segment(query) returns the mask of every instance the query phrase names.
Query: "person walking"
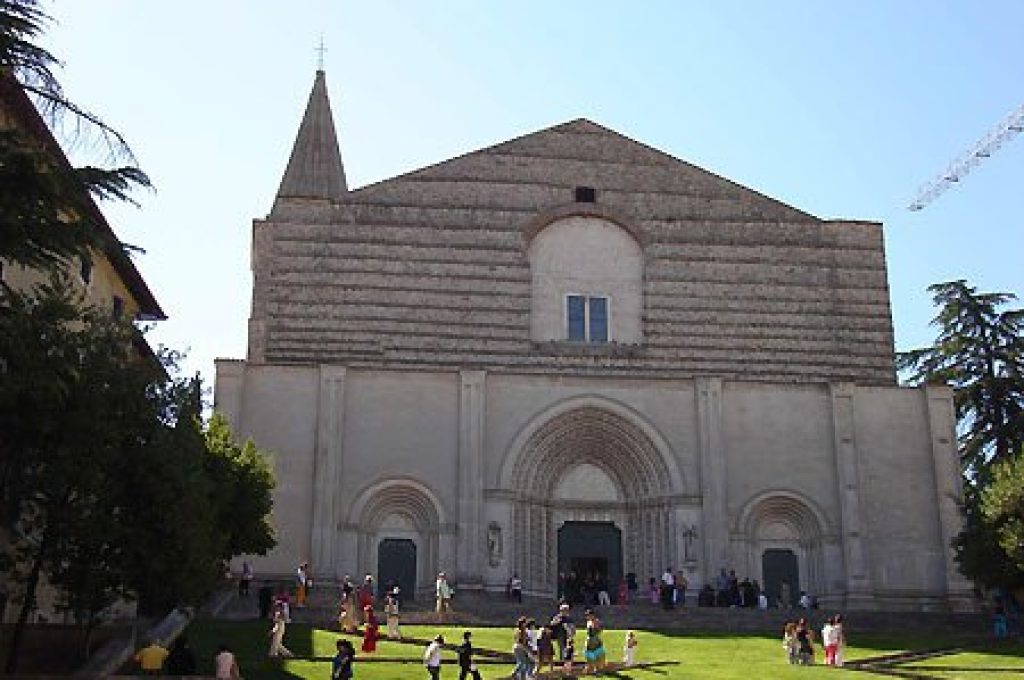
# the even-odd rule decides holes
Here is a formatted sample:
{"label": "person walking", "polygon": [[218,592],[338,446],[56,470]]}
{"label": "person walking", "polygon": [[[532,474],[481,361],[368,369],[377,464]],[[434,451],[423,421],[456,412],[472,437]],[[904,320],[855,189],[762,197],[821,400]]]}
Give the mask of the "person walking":
{"label": "person walking", "polygon": [[353,666],[355,658],[355,652],[352,643],[346,639],[338,639],[336,642],[337,653],[332,662],[332,680],[350,680],[353,676]]}
{"label": "person walking", "polygon": [[521,603],[522,599],[523,583],[516,573],[513,573],[512,577],[509,583],[509,589],[511,598],[517,602]]}
{"label": "person walking", "polygon": [[376,649],[376,644],[378,637],[379,625],[372,606],[368,605],[364,608],[364,619],[365,619],[363,640],[361,650],[365,653],[373,653]]}
{"label": "person walking", "polygon": [[805,619],[801,618],[797,623],[796,632],[796,637],[798,644],[798,660],[800,665],[813,665],[814,661],[813,634]]}
{"label": "person walking", "polygon": [[606,654],[601,636],[602,628],[601,622],[593,612],[588,610],[586,614],[587,623],[586,626],[586,645],[584,654],[586,673],[591,674],[596,673],[602,670],[605,664]]}
{"label": "person walking", "polygon": [[828,618],[823,625],[821,633],[821,639],[824,650],[824,664],[828,666],[834,665],[834,661],[837,645],[837,641],[834,637],[834,622],[832,618]]}
{"label": "person walking", "polygon": [[286,630],[286,621],[284,613],[282,609],[278,607],[273,616],[273,625],[268,635],[271,639],[269,654],[269,658],[277,658],[281,657],[290,658],[294,655],[288,648],[284,646],[283,641]]}
{"label": "person walking", "polygon": [[399,615],[400,611],[399,590],[399,586],[394,586],[388,593],[385,600],[384,612],[385,614],[388,638],[394,640],[401,640],[401,635],[399,624],[400,620]]}
{"label": "person walking", "polygon": [[837,613],[833,618],[833,634],[836,640],[836,647],[834,659],[834,665],[841,668],[844,664],[844,651],[847,643],[845,633],[842,615]]}
{"label": "person walking", "polygon": [[551,626],[544,626],[541,630],[540,636],[538,640],[538,669],[542,671],[546,664],[550,672],[554,673],[555,657],[554,641]]}
{"label": "person walking", "polygon": [[443,622],[446,614],[450,611],[451,603],[453,592],[447,580],[445,572],[439,572],[435,585],[437,619],[439,623]]}
{"label": "person walking", "polygon": [[473,659],[473,648],[471,640],[472,632],[466,630],[463,634],[463,642],[456,648],[460,670],[459,680],[466,680],[466,678],[471,676],[473,680],[481,680],[481,676]]}
{"label": "person walking", "polygon": [[570,605],[562,602],[557,613],[551,620],[550,625],[553,639],[557,642],[559,650],[559,658],[564,660],[564,654],[567,643],[575,636],[575,625],[570,613]]}
{"label": "person walking", "polygon": [[661,577],[661,602],[664,609],[669,610],[673,609],[674,605],[675,581],[675,577],[671,567],[667,567]]}
{"label": "person walking", "polygon": [[441,653],[444,643],[444,639],[439,633],[427,647],[424,653],[423,659],[424,665],[427,670],[431,680],[439,680],[440,676],[441,658]]}
{"label": "person walking", "polygon": [[358,617],[356,609],[356,598],[355,587],[350,578],[346,575],[343,581],[341,596],[339,619],[339,624],[342,631],[349,634],[353,634],[357,631],[358,623]]}
{"label": "person walking", "polygon": [[634,632],[631,630],[626,633],[623,650],[623,663],[627,668],[635,664],[635,652],[638,644],[636,636]]}
{"label": "person walking", "polygon": [[308,563],[304,562],[297,567],[296,574],[296,606],[300,608],[304,607],[307,595],[308,575]]}
{"label": "person walking", "polygon": [[363,616],[362,620],[364,624],[367,622],[366,615],[367,607],[373,608],[375,600],[374,585],[374,581],[371,574],[365,574],[363,582],[358,591],[358,610]]}
{"label": "person walking", "polygon": [[238,593],[240,597],[246,597],[249,595],[251,582],[253,580],[254,574],[252,567],[247,561],[243,561],[238,587]]}

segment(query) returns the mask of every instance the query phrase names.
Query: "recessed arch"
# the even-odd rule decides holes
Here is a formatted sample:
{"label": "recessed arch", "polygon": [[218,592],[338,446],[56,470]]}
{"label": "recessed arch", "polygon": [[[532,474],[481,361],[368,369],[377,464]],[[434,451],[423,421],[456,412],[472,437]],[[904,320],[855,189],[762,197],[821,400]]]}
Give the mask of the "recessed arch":
{"label": "recessed arch", "polygon": [[[603,396],[591,395],[569,398],[541,410],[518,432],[507,450],[499,477],[501,488],[510,493],[514,561],[510,566],[541,595],[555,592],[559,560],[557,530],[568,522],[609,523],[620,533],[623,573],[647,574],[677,560],[676,508],[686,484],[671,449],[655,427],[628,406]],[[581,469],[599,477],[606,488],[600,493],[562,499],[557,492],[561,483]]]}
{"label": "recessed arch", "polygon": [[[791,583],[790,603],[800,589],[821,595],[826,587],[823,548],[830,531],[826,516],[812,501],[801,494],[787,490],[776,489],[763,492],[748,500],[736,520],[733,530],[734,538],[746,547],[746,573],[759,574],[770,600],[775,601],[784,597],[781,582]],[[784,577],[778,570],[778,557],[789,555],[791,573]]]}
{"label": "recessed arch", "polygon": [[[621,453],[586,461],[601,468],[615,480],[622,482],[632,480],[653,489],[664,489],[664,493],[680,493],[687,488],[683,474],[666,439],[657,428],[633,408],[621,402],[600,395],[586,395],[567,398],[546,407],[534,414],[518,432],[505,451],[497,483],[498,488],[512,490],[530,488],[530,464],[555,464],[552,448],[571,437],[579,438],[573,459],[582,462],[580,448],[591,441],[602,446],[601,451],[609,452],[608,442],[594,441],[601,435],[613,436],[615,442],[638,454],[637,460],[645,474],[639,479],[623,476],[640,474],[619,469],[607,470],[610,461],[624,462],[632,467],[632,461],[621,461]],[[656,470],[661,480],[650,480],[650,473]],[[587,424],[595,424],[599,429],[588,431]]]}
{"label": "recessed arch", "polygon": [[778,489],[766,491],[756,495],[747,502],[738,516],[733,532],[749,536],[756,536],[759,527],[775,522],[782,523],[790,526],[804,536],[820,541],[830,532],[826,516],[812,501],[801,494],[787,490]]}
{"label": "recessed arch", "polygon": [[578,216],[599,218],[615,224],[631,235],[641,247],[646,245],[646,235],[628,216],[605,205],[597,203],[570,203],[546,210],[538,214],[524,225],[522,230],[524,247],[528,248],[533,239],[548,226],[565,218]]}
{"label": "recessed arch", "polygon": [[348,515],[349,525],[356,528],[356,557],[359,573],[373,573],[379,576],[381,545],[407,539],[414,544],[416,583],[421,595],[427,592],[439,567],[440,538],[447,524],[446,513],[436,494],[423,484],[412,479],[395,477],[379,481],[366,487],[357,495]]}
{"label": "recessed arch", "polygon": [[349,523],[368,529],[377,529],[390,514],[398,514],[406,516],[419,531],[438,531],[445,520],[442,506],[434,493],[424,485],[414,480],[405,478],[393,478],[378,482],[365,488],[356,498],[349,514]]}

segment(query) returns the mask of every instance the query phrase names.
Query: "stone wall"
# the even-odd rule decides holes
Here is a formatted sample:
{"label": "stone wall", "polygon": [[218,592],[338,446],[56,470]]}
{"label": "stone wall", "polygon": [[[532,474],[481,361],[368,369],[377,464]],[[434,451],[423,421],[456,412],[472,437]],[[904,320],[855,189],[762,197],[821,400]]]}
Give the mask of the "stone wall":
{"label": "stone wall", "polygon": [[[761,578],[761,556],[766,548],[790,549],[799,557],[800,585],[838,606],[942,606],[969,591],[956,571],[948,543],[958,529],[956,506],[959,499],[950,393],[943,389],[794,384],[783,385],[719,380],[640,379],[451,371],[386,370],[324,366],[301,367],[220,361],[215,402],[238,432],[272,453],[276,479],[274,521],[281,544],[266,558],[255,560],[259,573],[289,574],[300,561],[310,560],[319,578],[375,571],[380,539],[409,537],[417,543],[419,583],[426,586],[439,568],[456,575],[461,587],[502,588],[512,570],[519,570],[533,592],[548,593],[553,586],[558,527],[565,521],[611,521],[623,530],[623,565],[644,578],[669,564],[686,569],[696,587],[726,566],[753,578]],[[684,546],[683,529],[694,526],[696,540]]]}
{"label": "stone wall", "polygon": [[[343,363],[349,366],[445,368],[475,366],[498,372],[594,375],[688,377],[703,374],[770,382],[851,381],[868,384],[893,384],[893,339],[881,228],[877,223],[820,220],[586,121],[575,121],[348,193],[344,203],[280,200],[271,215],[254,225],[254,287],[249,359],[277,363]],[[530,240],[550,216],[597,215],[616,222],[635,235],[643,250],[642,337],[640,342],[599,348],[531,341],[531,276],[528,253]],[[573,203],[576,185],[596,188],[597,204]]]}

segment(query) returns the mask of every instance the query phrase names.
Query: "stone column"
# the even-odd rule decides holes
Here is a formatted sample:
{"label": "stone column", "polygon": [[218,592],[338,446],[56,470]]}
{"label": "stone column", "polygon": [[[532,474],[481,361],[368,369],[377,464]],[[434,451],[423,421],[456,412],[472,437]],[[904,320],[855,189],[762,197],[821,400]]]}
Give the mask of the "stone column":
{"label": "stone column", "polygon": [[955,551],[951,544],[962,528],[961,507],[963,503],[962,482],[955,430],[955,422],[952,391],[946,386],[930,385],[921,390],[926,402],[935,484],[938,519],[946,572],[947,596],[950,607],[955,610],[968,611],[976,608],[971,585],[961,574],[955,561]]}
{"label": "stone column", "polygon": [[344,366],[320,365],[313,482],[313,502],[311,544],[312,560],[311,568],[316,575],[330,575],[335,578],[340,577],[336,546],[339,527],[337,496],[340,492],[341,485],[345,382],[346,370]]}
{"label": "stone column", "polygon": [[247,371],[247,363],[239,360],[215,359],[216,375],[214,405],[214,409],[226,418],[234,433],[241,438],[244,431],[244,409],[245,379]]}
{"label": "stone column", "polygon": [[247,359],[252,362],[259,363],[264,361],[266,346],[266,319],[268,315],[268,283],[270,279],[273,256],[273,238],[272,225],[262,220],[254,220],[252,230],[251,268],[253,280],[251,307],[248,328],[248,340]]}
{"label": "stone column", "polygon": [[479,370],[460,371],[459,436],[458,443],[458,500],[457,573],[460,586],[481,587],[483,580],[483,567],[481,558],[485,548],[485,538],[483,532],[483,449],[484,445],[486,372]]}
{"label": "stone column", "polygon": [[[846,581],[846,607],[851,608],[870,608],[873,600],[871,582],[862,534],[863,528],[860,493],[858,452],[855,433],[855,386],[850,383],[832,383],[830,389],[837,490],[841,520],[841,540]],[[824,582],[833,580],[834,574],[824,574]]]}
{"label": "stone column", "polygon": [[697,422],[700,457],[700,479],[702,499],[702,528],[704,550],[703,581],[710,582],[721,567],[728,568],[731,562],[728,552],[729,533],[727,512],[725,451],[722,423],[722,379],[715,377],[696,378],[695,384],[697,411]]}

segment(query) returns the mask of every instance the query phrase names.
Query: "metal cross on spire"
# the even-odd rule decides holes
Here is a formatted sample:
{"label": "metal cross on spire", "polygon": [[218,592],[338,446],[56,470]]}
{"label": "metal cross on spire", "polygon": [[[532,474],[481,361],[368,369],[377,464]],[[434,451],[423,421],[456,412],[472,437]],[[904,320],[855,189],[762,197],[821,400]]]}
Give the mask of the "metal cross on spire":
{"label": "metal cross on spire", "polygon": [[315,50],[318,54],[318,71],[324,71],[324,55],[327,50],[324,44],[323,34],[320,37],[319,46]]}

